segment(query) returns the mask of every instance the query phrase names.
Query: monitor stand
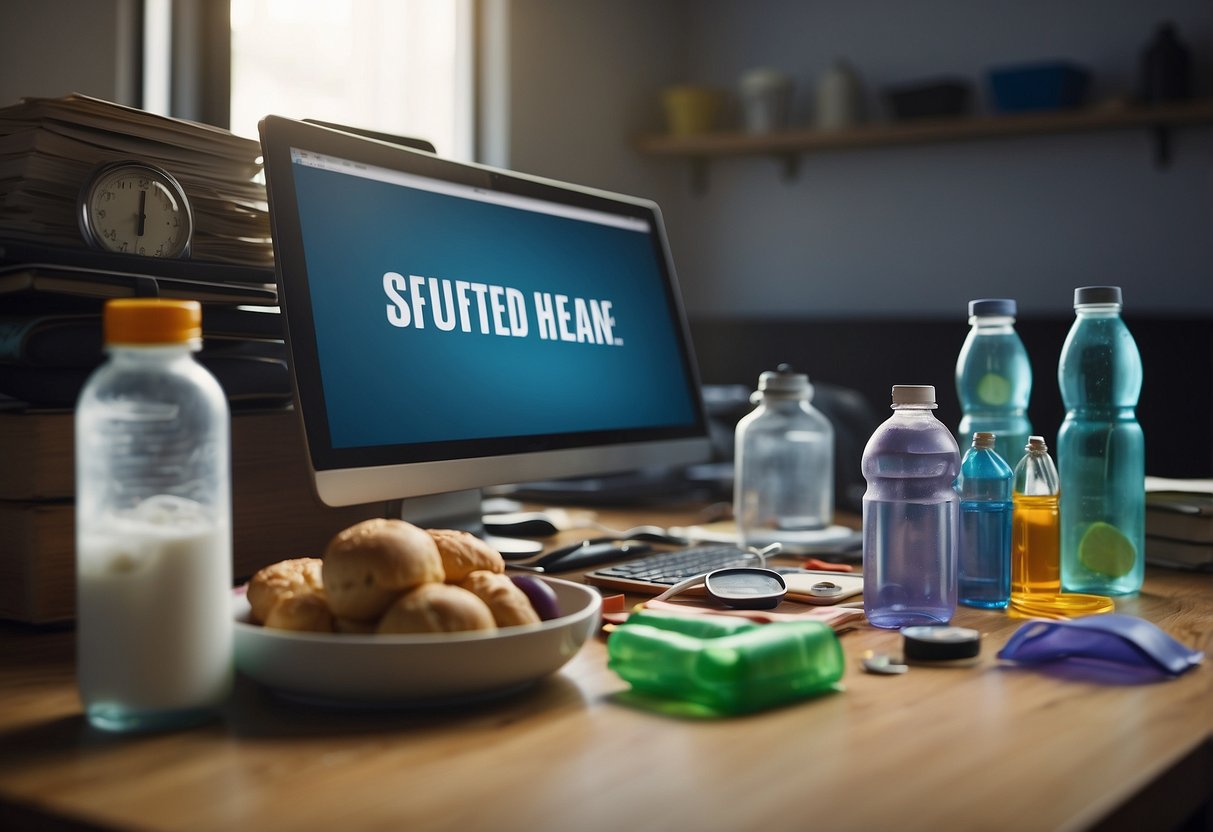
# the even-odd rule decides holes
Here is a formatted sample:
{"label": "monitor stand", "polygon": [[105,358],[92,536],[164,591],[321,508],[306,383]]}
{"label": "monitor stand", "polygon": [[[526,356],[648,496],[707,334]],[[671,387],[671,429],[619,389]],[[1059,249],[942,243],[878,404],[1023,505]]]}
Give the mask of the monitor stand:
{"label": "monitor stand", "polygon": [[526,539],[510,538],[487,534],[484,527],[481,505],[483,496],[478,488],[461,491],[407,498],[401,501],[401,518],[423,528],[443,528],[464,530],[476,535],[498,551],[508,560],[539,554],[544,548],[543,542]]}

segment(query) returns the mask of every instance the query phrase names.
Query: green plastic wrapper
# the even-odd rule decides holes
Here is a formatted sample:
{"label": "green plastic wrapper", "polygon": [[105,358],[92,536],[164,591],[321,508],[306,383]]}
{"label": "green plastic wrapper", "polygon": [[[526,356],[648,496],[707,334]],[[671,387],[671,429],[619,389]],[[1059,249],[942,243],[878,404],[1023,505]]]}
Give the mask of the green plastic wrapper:
{"label": "green plastic wrapper", "polygon": [[817,621],[786,622],[736,627],[729,618],[708,616],[646,615],[634,615],[608,638],[608,667],[630,684],[633,692],[661,700],[688,703],[714,714],[738,714],[756,711],[832,691],[843,675],[845,660],[838,638],[830,627]]}

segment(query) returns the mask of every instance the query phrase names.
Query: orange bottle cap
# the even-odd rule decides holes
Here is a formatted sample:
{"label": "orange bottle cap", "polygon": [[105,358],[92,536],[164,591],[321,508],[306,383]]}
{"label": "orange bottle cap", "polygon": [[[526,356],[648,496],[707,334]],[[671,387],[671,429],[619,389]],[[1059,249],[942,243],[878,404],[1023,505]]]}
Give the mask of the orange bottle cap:
{"label": "orange bottle cap", "polygon": [[156,298],[113,299],[106,303],[104,314],[104,339],[106,344],[140,344],[145,345],[186,343],[201,339],[201,305],[195,300],[168,300]]}

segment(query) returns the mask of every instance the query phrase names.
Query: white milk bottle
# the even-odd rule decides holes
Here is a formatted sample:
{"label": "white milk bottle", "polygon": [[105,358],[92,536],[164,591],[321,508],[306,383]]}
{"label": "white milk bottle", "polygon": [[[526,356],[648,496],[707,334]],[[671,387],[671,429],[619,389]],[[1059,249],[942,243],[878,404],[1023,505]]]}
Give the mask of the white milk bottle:
{"label": "white milk bottle", "polygon": [[193,724],[213,716],[231,687],[233,623],[231,604],[232,571],[229,413],[224,393],[213,376],[192,357],[201,342],[201,306],[195,301],[125,299],[107,302],[103,318],[108,361],[93,373],[80,395],[75,420],[76,490],[77,682],[88,719],[96,727],[112,731],[158,730]]}

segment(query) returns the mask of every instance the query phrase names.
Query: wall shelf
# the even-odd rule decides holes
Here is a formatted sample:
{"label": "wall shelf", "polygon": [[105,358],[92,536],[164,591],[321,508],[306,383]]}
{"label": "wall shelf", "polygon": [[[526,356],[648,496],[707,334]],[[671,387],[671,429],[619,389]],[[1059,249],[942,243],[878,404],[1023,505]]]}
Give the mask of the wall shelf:
{"label": "wall shelf", "polygon": [[929,119],[892,123],[874,123],[844,130],[826,132],[812,129],[793,129],[758,135],[735,132],[720,132],[683,136],[659,135],[640,137],[635,143],[639,153],[690,160],[698,186],[706,183],[706,164],[712,160],[748,156],[773,156],[784,161],[786,177],[795,177],[799,156],[814,153],[858,150],[906,145],[1019,137],[1135,128],[1152,130],[1155,137],[1155,162],[1161,167],[1169,162],[1169,133],[1172,128],[1213,124],[1213,98],[1148,107],[1111,105],[1080,110],[1028,114]]}

